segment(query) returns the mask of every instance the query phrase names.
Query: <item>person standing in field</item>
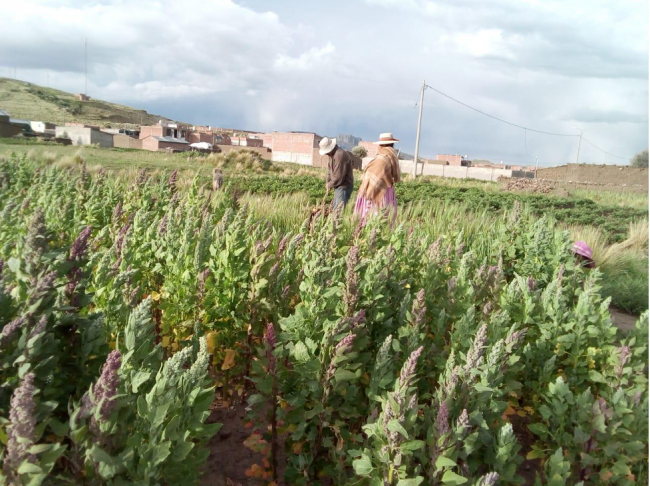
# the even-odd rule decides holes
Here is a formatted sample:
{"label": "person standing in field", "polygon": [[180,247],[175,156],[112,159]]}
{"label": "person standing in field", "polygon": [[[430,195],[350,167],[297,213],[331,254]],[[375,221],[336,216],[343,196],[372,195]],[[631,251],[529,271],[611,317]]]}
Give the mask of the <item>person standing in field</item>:
{"label": "person standing in field", "polygon": [[319,143],[319,154],[329,156],[326,187],[327,191],[334,190],[334,197],[332,203],[332,210],[341,205],[345,206],[350,199],[354,183],[352,161],[350,156],[347,151],[338,146],[335,138],[324,137]]}
{"label": "person standing in field", "polygon": [[353,214],[359,215],[364,222],[368,216],[384,208],[388,208],[394,222],[397,209],[397,203],[394,185],[400,181],[400,170],[397,153],[394,148],[394,144],[400,142],[390,133],[382,133],[375,144],[379,145],[378,155],[365,167],[359,189]]}

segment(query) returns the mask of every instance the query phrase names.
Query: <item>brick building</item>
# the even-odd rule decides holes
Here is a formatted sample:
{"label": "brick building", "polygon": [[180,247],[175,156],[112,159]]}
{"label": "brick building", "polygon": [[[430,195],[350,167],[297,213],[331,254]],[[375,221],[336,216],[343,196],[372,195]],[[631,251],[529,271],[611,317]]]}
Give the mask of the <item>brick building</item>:
{"label": "brick building", "polygon": [[327,165],[327,157],[321,157],[318,151],[319,143],[323,137],[313,133],[301,132],[272,132],[271,139],[272,160],[280,162],[291,162],[306,165],[320,166]]}
{"label": "brick building", "polygon": [[79,124],[71,124],[73,123],[62,126],[56,126],[55,133],[56,138],[62,138],[71,140],[73,145],[98,145],[105,148],[113,148],[113,134],[107,133],[99,130],[94,126]]}
{"label": "brick building", "polygon": [[468,166],[472,163],[469,161],[462,155],[451,154],[439,154],[436,156],[436,160],[441,161],[447,161],[449,166]]}
{"label": "brick building", "polygon": [[190,150],[189,143],[184,139],[172,137],[161,137],[153,135],[141,139],[142,149],[153,151],[163,151],[167,150],[180,151],[186,151]]}
{"label": "brick building", "polygon": [[187,135],[186,140],[190,143],[196,143],[205,142],[214,145],[217,136],[213,133],[200,131],[190,131]]}
{"label": "brick building", "polygon": [[6,112],[0,109],[0,137],[5,137],[9,138],[19,134],[22,132],[22,128],[11,123],[10,120],[10,115]]}
{"label": "brick building", "polygon": [[142,126],[140,131],[139,138],[144,139],[150,136],[163,137],[171,137],[177,139],[185,139],[189,131],[187,128],[181,127],[174,123],[158,123],[157,125],[149,126]]}
{"label": "brick building", "polygon": [[113,146],[116,148],[138,149],[142,149],[142,140],[128,135],[123,133],[118,133],[113,135]]}

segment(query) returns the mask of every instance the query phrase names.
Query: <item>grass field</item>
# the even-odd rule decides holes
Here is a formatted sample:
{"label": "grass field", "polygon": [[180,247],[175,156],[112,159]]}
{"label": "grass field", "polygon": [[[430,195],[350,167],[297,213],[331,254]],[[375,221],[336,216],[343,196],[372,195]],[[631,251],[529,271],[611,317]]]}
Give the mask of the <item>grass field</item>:
{"label": "grass field", "polygon": [[160,119],[169,120],[164,117],[126,106],[93,99],[87,102],[80,102],[76,100],[74,94],[21,81],[0,77],[0,108],[8,112],[13,118],[42,121],[60,124],[67,122],[74,122],[119,127],[137,125],[149,125],[157,123]]}

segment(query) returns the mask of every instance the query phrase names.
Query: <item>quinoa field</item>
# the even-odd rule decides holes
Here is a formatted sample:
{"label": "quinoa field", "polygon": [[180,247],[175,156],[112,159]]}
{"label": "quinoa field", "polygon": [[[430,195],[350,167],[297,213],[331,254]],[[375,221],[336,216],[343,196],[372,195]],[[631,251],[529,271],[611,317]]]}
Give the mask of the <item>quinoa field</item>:
{"label": "quinoa field", "polygon": [[[635,485],[648,483],[648,312],[641,313],[634,329],[624,332],[612,324],[601,270],[579,267],[570,250],[573,240],[563,224],[582,224],[569,201],[550,203],[538,198],[466,189],[460,209],[449,206],[459,191],[406,182],[397,189],[400,204],[427,198],[437,199],[427,211],[412,207],[401,212],[394,227],[379,215],[362,227],[350,212],[309,211],[286,194],[279,177],[231,178],[222,189],[214,189],[207,171],[137,170],[130,173],[90,169],[83,163],[61,165],[25,154],[0,157],[0,485],[185,485],[189,484],[350,485]],[[648,215],[642,210],[598,209],[607,243],[622,241],[630,223]],[[288,177],[311,204],[322,198],[312,175]],[[473,217],[463,210],[482,207]]]}

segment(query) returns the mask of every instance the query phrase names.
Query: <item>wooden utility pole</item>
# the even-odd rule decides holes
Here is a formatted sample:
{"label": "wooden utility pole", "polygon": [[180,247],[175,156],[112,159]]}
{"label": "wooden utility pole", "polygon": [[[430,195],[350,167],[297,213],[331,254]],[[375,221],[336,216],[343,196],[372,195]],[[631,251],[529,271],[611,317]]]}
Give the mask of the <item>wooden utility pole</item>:
{"label": "wooden utility pole", "polygon": [[422,114],[423,110],[424,92],[426,88],[426,81],[424,81],[421,89],[420,98],[419,114],[418,121],[416,139],[415,152],[414,157],[413,178],[415,179],[417,175],[417,168],[418,158],[419,146],[421,127]]}

